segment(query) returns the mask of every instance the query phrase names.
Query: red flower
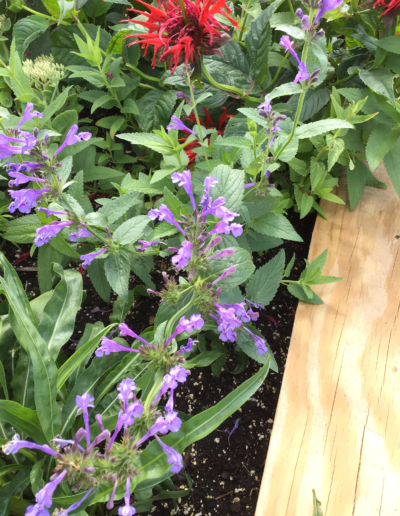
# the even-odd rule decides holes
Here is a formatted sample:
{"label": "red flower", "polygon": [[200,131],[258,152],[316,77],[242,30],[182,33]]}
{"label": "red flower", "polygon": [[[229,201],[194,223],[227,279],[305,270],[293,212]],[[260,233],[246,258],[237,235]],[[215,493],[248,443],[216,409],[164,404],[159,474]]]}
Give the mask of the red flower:
{"label": "red flower", "polygon": [[382,16],[388,13],[390,10],[395,9],[400,7],[400,0],[392,0],[387,4],[385,0],[378,0],[378,1],[374,3],[373,7],[379,6],[380,5],[387,9],[386,10],[384,13],[381,14],[381,17]]}
{"label": "red flower", "polygon": [[[208,109],[203,107],[205,114],[206,123],[201,117],[199,117],[200,123],[202,126],[209,129],[216,128],[219,135],[223,136],[225,129],[226,123],[228,119],[235,115],[229,115],[226,113],[227,107],[221,108],[223,112],[218,121],[217,127],[215,127],[214,123],[209,113]],[[194,162],[197,154],[192,151],[193,148],[199,147],[198,140],[190,143],[185,147],[185,151],[189,159],[188,167],[190,168]],[[192,114],[186,119],[195,124],[197,123],[195,117],[194,113],[190,113]],[[178,140],[181,142],[185,142],[189,135],[189,132],[186,137]],[[211,138],[207,136],[208,140]]]}
{"label": "red flower", "polygon": [[122,21],[132,21],[147,28],[149,32],[145,34],[134,34],[127,37],[142,38],[132,44],[141,43],[146,55],[149,46],[154,45],[154,55],[152,63],[153,68],[156,63],[156,53],[160,51],[160,62],[165,62],[170,55],[170,71],[174,72],[179,63],[181,54],[183,54],[185,64],[199,62],[201,55],[208,55],[219,53],[218,48],[224,44],[228,35],[220,32],[220,29],[227,30],[225,26],[218,22],[214,15],[219,13],[231,22],[235,27],[239,29],[237,22],[229,16],[230,11],[226,4],[226,0],[181,0],[185,7],[187,23],[185,23],[183,12],[178,0],[158,0],[158,8],[150,5],[141,0],[136,0],[148,8],[149,12],[132,9],[127,10],[147,16],[148,21],[128,20]]}

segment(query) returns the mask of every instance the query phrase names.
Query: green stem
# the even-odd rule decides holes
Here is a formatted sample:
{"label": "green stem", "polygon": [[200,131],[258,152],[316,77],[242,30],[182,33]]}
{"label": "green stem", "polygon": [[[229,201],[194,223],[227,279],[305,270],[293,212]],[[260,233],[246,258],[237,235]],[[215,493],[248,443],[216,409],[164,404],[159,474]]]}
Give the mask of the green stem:
{"label": "green stem", "polygon": [[62,23],[61,24],[65,25],[69,25],[71,24],[63,20],[60,22],[59,21],[58,19],[52,16],[49,16],[42,13],[36,11],[24,5],[20,6],[25,10],[33,14],[47,19],[56,23]]}
{"label": "green stem", "polygon": [[211,174],[211,169],[208,158],[208,148],[206,149],[204,145],[204,140],[202,135],[202,131],[200,121],[197,110],[196,106],[196,102],[194,96],[192,85],[190,81],[190,77],[188,73],[188,79],[191,97],[191,99],[193,107],[193,111],[195,115],[196,121],[198,127],[199,135],[202,146],[204,150],[204,154],[208,169]]}
{"label": "green stem", "polygon": [[288,0],[290,10],[292,14],[295,14],[294,9],[292,3],[292,1],[290,0]]}
{"label": "green stem", "polygon": [[172,316],[167,325],[165,333],[166,336],[171,336],[173,333],[172,329],[174,326],[176,321],[180,319],[180,317],[184,315],[187,310],[193,305],[196,294],[196,293],[195,289],[191,298],[189,302],[181,309]]}
{"label": "green stem", "polygon": [[148,75],[143,72],[133,65],[126,63],[125,66],[129,69],[133,71],[142,78],[149,81],[160,83],[160,79]]}
{"label": "green stem", "polygon": [[147,84],[143,83],[139,83],[139,87],[140,87],[151,90],[157,90],[157,88]]}
{"label": "green stem", "polygon": [[[244,16],[243,19],[239,35],[238,41],[239,43],[242,41],[243,35],[246,25],[248,16],[248,12],[246,11]],[[248,9],[250,9],[252,4],[252,0],[249,0],[249,2],[247,6],[245,7]]]}
{"label": "green stem", "polygon": [[346,77],[335,82],[336,83],[332,83],[328,86],[331,88],[331,87],[335,87],[341,84],[350,80],[354,77],[358,75],[358,71],[359,70],[353,72],[353,73]]}
{"label": "green stem", "polygon": [[183,17],[186,26],[188,23],[188,18],[187,20],[186,10],[184,4],[182,0],[178,0],[179,3],[181,8]]}

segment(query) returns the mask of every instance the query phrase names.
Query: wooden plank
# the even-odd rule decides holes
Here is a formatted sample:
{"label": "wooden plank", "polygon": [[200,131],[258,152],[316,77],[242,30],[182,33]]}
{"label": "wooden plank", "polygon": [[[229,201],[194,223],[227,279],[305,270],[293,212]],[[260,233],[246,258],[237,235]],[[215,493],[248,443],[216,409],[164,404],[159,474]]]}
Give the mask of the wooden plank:
{"label": "wooden plank", "polygon": [[[309,256],[311,260],[329,248],[324,274],[343,277],[341,282],[314,288],[326,304],[317,306],[300,303],[297,312],[281,391],[256,512],[256,516],[312,516],[312,489],[316,490],[324,516],[400,516],[400,375],[400,201],[389,180],[385,168],[381,165],[375,172],[376,176],[388,185],[388,190],[367,187],[359,205],[353,213],[346,207],[324,202],[323,207],[328,216],[328,222],[318,217],[313,234]],[[343,200],[348,197],[344,178],[339,185],[338,194]]]}

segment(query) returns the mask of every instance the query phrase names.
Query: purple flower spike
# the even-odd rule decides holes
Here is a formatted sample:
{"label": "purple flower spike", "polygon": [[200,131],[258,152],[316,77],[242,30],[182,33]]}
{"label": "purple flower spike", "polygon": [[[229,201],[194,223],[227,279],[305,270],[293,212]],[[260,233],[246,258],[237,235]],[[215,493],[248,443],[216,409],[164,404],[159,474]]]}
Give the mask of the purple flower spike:
{"label": "purple flower spike", "polygon": [[36,230],[36,236],[34,239],[34,243],[39,247],[50,242],[51,238],[55,238],[59,232],[66,227],[74,223],[72,221],[66,222],[61,222],[55,221]]}
{"label": "purple flower spike", "polygon": [[43,118],[43,114],[37,111],[33,111],[33,107],[34,107],[33,103],[28,102],[26,107],[22,118],[16,127],[17,130],[26,122],[34,118],[34,117]]}
{"label": "purple flower spike", "polygon": [[218,278],[212,282],[212,285],[214,285],[220,281],[236,271],[236,267],[233,265],[232,265]]}
{"label": "purple flower spike", "polygon": [[47,445],[38,445],[29,441],[21,440],[19,435],[15,434],[12,440],[8,442],[2,446],[2,450],[6,455],[13,454],[17,453],[21,448],[35,449],[39,450],[50,455],[57,456],[57,453],[53,450]]}
{"label": "purple flower spike", "polygon": [[132,516],[136,514],[136,512],[135,508],[130,505],[130,479],[128,476],[126,483],[126,488],[125,497],[124,499],[125,503],[124,507],[120,507],[118,510],[118,515],[121,516]]}
{"label": "purple flower spike", "polygon": [[265,101],[258,106],[258,109],[263,113],[260,113],[261,116],[269,114],[272,110],[272,107],[271,100],[269,100],[269,96],[268,93],[265,97]]}
{"label": "purple flower spike", "polygon": [[44,486],[35,496],[36,504],[27,508],[25,515],[28,516],[50,516],[49,512],[44,508],[50,508],[53,502],[52,497],[55,491],[58,486],[63,480],[67,474],[67,470],[62,471],[55,479]]}
{"label": "purple flower spike", "polygon": [[13,172],[30,172],[35,171],[43,166],[41,163],[28,162],[24,161],[23,163],[6,163],[6,167],[8,168],[8,173]]}
{"label": "purple flower spike", "polygon": [[210,189],[218,184],[218,179],[214,177],[206,177],[204,181],[204,193],[201,199],[200,204],[200,205],[204,211],[208,209],[210,207],[211,201],[210,193]]}
{"label": "purple flower spike", "polygon": [[45,179],[43,179],[35,177],[28,176],[19,172],[14,172],[10,171],[8,172],[9,176],[14,178],[13,180],[9,181],[9,186],[12,187],[27,183],[31,181],[41,182],[45,182]]}
{"label": "purple flower spike", "polygon": [[156,220],[157,218],[161,221],[164,220],[169,223],[173,225],[185,236],[185,233],[181,227],[175,219],[173,214],[166,205],[162,204],[159,209],[153,209],[149,210],[148,215],[151,220]]}
{"label": "purple flower spike", "polygon": [[125,336],[127,335],[133,337],[133,338],[138,340],[145,344],[145,345],[150,346],[150,345],[146,340],[142,338],[130,329],[125,323],[121,323],[118,327],[121,336]]}
{"label": "purple flower spike", "polygon": [[167,131],[169,131],[173,129],[177,129],[181,131],[185,131],[190,133],[194,135],[199,140],[199,136],[192,130],[185,126],[181,120],[175,116],[171,116],[171,123],[166,127]]}
{"label": "purple flower spike", "polygon": [[157,435],[154,435],[167,457],[168,464],[172,464],[171,472],[175,473],[179,473],[183,467],[183,460],[181,455],[173,448],[165,444],[159,439]]}
{"label": "purple flower spike", "polygon": [[29,189],[22,189],[18,191],[9,190],[9,195],[15,200],[10,204],[9,209],[10,213],[14,213],[18,209],[22,213],[26,214],[30,212],[32,208],[35,208],[37,204],[37,201],[42,194],[50,190],[50,188],[44,188],[39,190]]}
{"label": "purple flower spike", "polygon": [[339,7],[343,2],[343,0],[322,0],[322,6],[317,12],[314,22],[315,24],[318,23],[322,16],[327,12],[329,12]]}
{"label": "purple flower spike", "polygon": [[133,391],[137,389],[135,382],[131,379],[127,378],[122,381],[117,388],[118,393],[118,399],[124,402],[124,410],[127,411],[128,405],[129,400],[133,398],[134,396]]}
{"label": "purple flower spike", "polygon": [[54,211],[41,207],[39,207],[38,210],[39,212],[43,212],[46,214],[46,218],[47,218],[52,215],[62,215],[66,216],[68,215],[64,212],[60,212]]}
{"label": "purple flower spike", "polygon": [[136,250],[142,252],[145,251],[153,245],[162,244],[162,242],[160,241],[152,241],[138,240],[138,242],[143,246],[141,247]]}
{"label": "purple flower spike", "polygon": [[288,35],[285,35],[281,37],[279,44],[285,48],[285,52],[289,51],[299,64],[300,61],[294,49],[294,41],[292,41]]}
{"label": "purple flower spike", "polygon": [[103,357],[104,353],[107,357],[112,353],[120,352],[124,351],[129,352],[139,352],[139,350],[131,348],[125,347],[110,339],[104,336],[103,335],[99,348],[95,352],[96,357]]}
{"label": "purple flower spike", "polygon": [[187,377],[190,373],[190,370],[184,369],[179,365],[172,367],[169,373],[164,376],[162,385],[159,393],[154,400],[151,406],[154,406],[159,400],[169,389],[173,390],[177,388],[179,383],[183,383],[186,381]]}
{"label": "purple flower spike", "polygon": [[245,188],[249,188],[256,185],[258,183],[247,183],[249,184],[245,184],[244,187]]}
{"label": "purple flower spike", "polygon": [[193,189],[192,185],[191,174],[189,170],[185,170],[181,173],[177,172],[171,175],[171,179],[173,183],[178,183],[179,188],[183,186],[185,191],[189,197],[191,201],[194,213],[196,210],[196,206],[193,194]]}
{"label": "purple flower spike", "polygon": [[75,123],[70,129],[68,132],[66,137],[62,145],[58,148],[54,154],[54,156],[56,156],[67,146],[83,141],[88,141],[92,136],[92,134],[88,132],[82,132],[78,134],[76,134],[78,130],[78,127]]}
{"label": "purple flower spike", "polygon": [[116,480],[112,491],[108,502],[105,507],[109,510],[113,509],[114,505],[114,501],[116,490],[118,486],[118,480]]}
{"label": "purple flower spike", "polygon": [[89,393],[85,393],[81,396],[77,395],[76,398],[76,404],[78,408],[77,413],[79,415],[82,411],[86,432],[86,436],[87,446],[91,445],[90,444],[90,434],[89,419],[88,408],[90,407],[94,408],[93,402],[94,398]]}
{"label": "purple flower spike", "polygon": [[143,413],[144,412],[144,408],[140,401],[137,400],[132,403],[128,406],[127,413],[130,417],[135,418],[135,419],[140,417]]}
{"label": "purple flower spike", "polygon": [[87,254],[85,255],[81,255],[80,258],[83,262],[82,265],[84,269],[91,264],[94,259],[101,254],[106,252],[106,249],[100,249],[102,250],[96,252]]}
{"label": "purple flower spike", "polygon": [[297,82],[307,80],[309,77],[307,70],[306,65],[302,60],[298,65],[299,71],[296,76],[294,82],[293,80],[293,84],[296,84]]}
{"label": "purple flower spike", "polygon": [[[59,435],[52,439],[52,441],[57,450],[58,451],[64,448],[65,446],[74,444],[74,441],[72,440],[62,439]],[[79,445],[78,444],[78,448],[83,452],[85,451],[83,447]]]}
{"label": "purple flower spike", "polygon": [[192,257],[192,252],[193,244],[186,240],[182,242],[182,247],[178,250],[177,255],[173,256],[171,260],[179,269],[181,269],[187,266]]}

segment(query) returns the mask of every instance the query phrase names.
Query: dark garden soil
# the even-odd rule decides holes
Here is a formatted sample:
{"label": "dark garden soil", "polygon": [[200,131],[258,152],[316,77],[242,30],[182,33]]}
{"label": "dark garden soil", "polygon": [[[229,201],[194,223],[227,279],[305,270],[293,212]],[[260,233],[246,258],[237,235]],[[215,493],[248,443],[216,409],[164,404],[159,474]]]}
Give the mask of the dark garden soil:
{"label": "dark garden soil", "polygon": [[[297,306],[297,299],[290,295],[285,287],[281,286],[271,304],[261,311],[256,325],[266,339],[278,363],[279,373],[269,372],[266,382],[242,408],[234,414],[217,430],[201,441],[194,444],[184,454],[185,471],[193,480],[192,492],[188,496],[178,500],[178,510],[174,509],[173,501],[157,501],[148,515],[169,516],[175,514],[191,516],[233,515],[254,516],[267,452],[276,409]],[[247,368],[241,374],[233,375],[224,368],[219,378],[213,375],[210,367],[194,369],[187,382],[176,391],[176,409],[194,415],[215,404],[258,371],[260,365],[250,359]],[[254,253],[254,264],[258,267],[269,261],[283,246],[287,262],[295,251],[296,259],[290,279],[297,279],[304,267],[304,260],[307,256],[316,215],[310,215],[301,221],[293,211],[289,218],[304,242],[285,242],[281,247],[262,254]],[[84,272],[83,277],[87,297],[78,313],[74,335],[62,351],[68,356],[72,353],[88,322],[103,321],[106,326],[109,322],[110,308],[96,293]],[[153,323],[158,304],[157,298],[138,296],[125,321],[138,334]],[[40,295],[37,280],[36,264],[37,256],[14,265],[30,298]],[[3,251],[11,264],[31,247],[23,245],[19,251],[12,243],[6,242]],[[170,266],[161,260],[157,262],[151,277],[158,288],[162,285],[161,272],[166,269],[169,273]],[[177,491],[187,488],[185,476],[175,474],[172,478]],[[234,353],[230,353],[226,366],[232,371],[236,367]],[[130,289],[142,283],[139,279],[132,277]],[[240,417],[238,426],[228,439],[229,434]]]}

